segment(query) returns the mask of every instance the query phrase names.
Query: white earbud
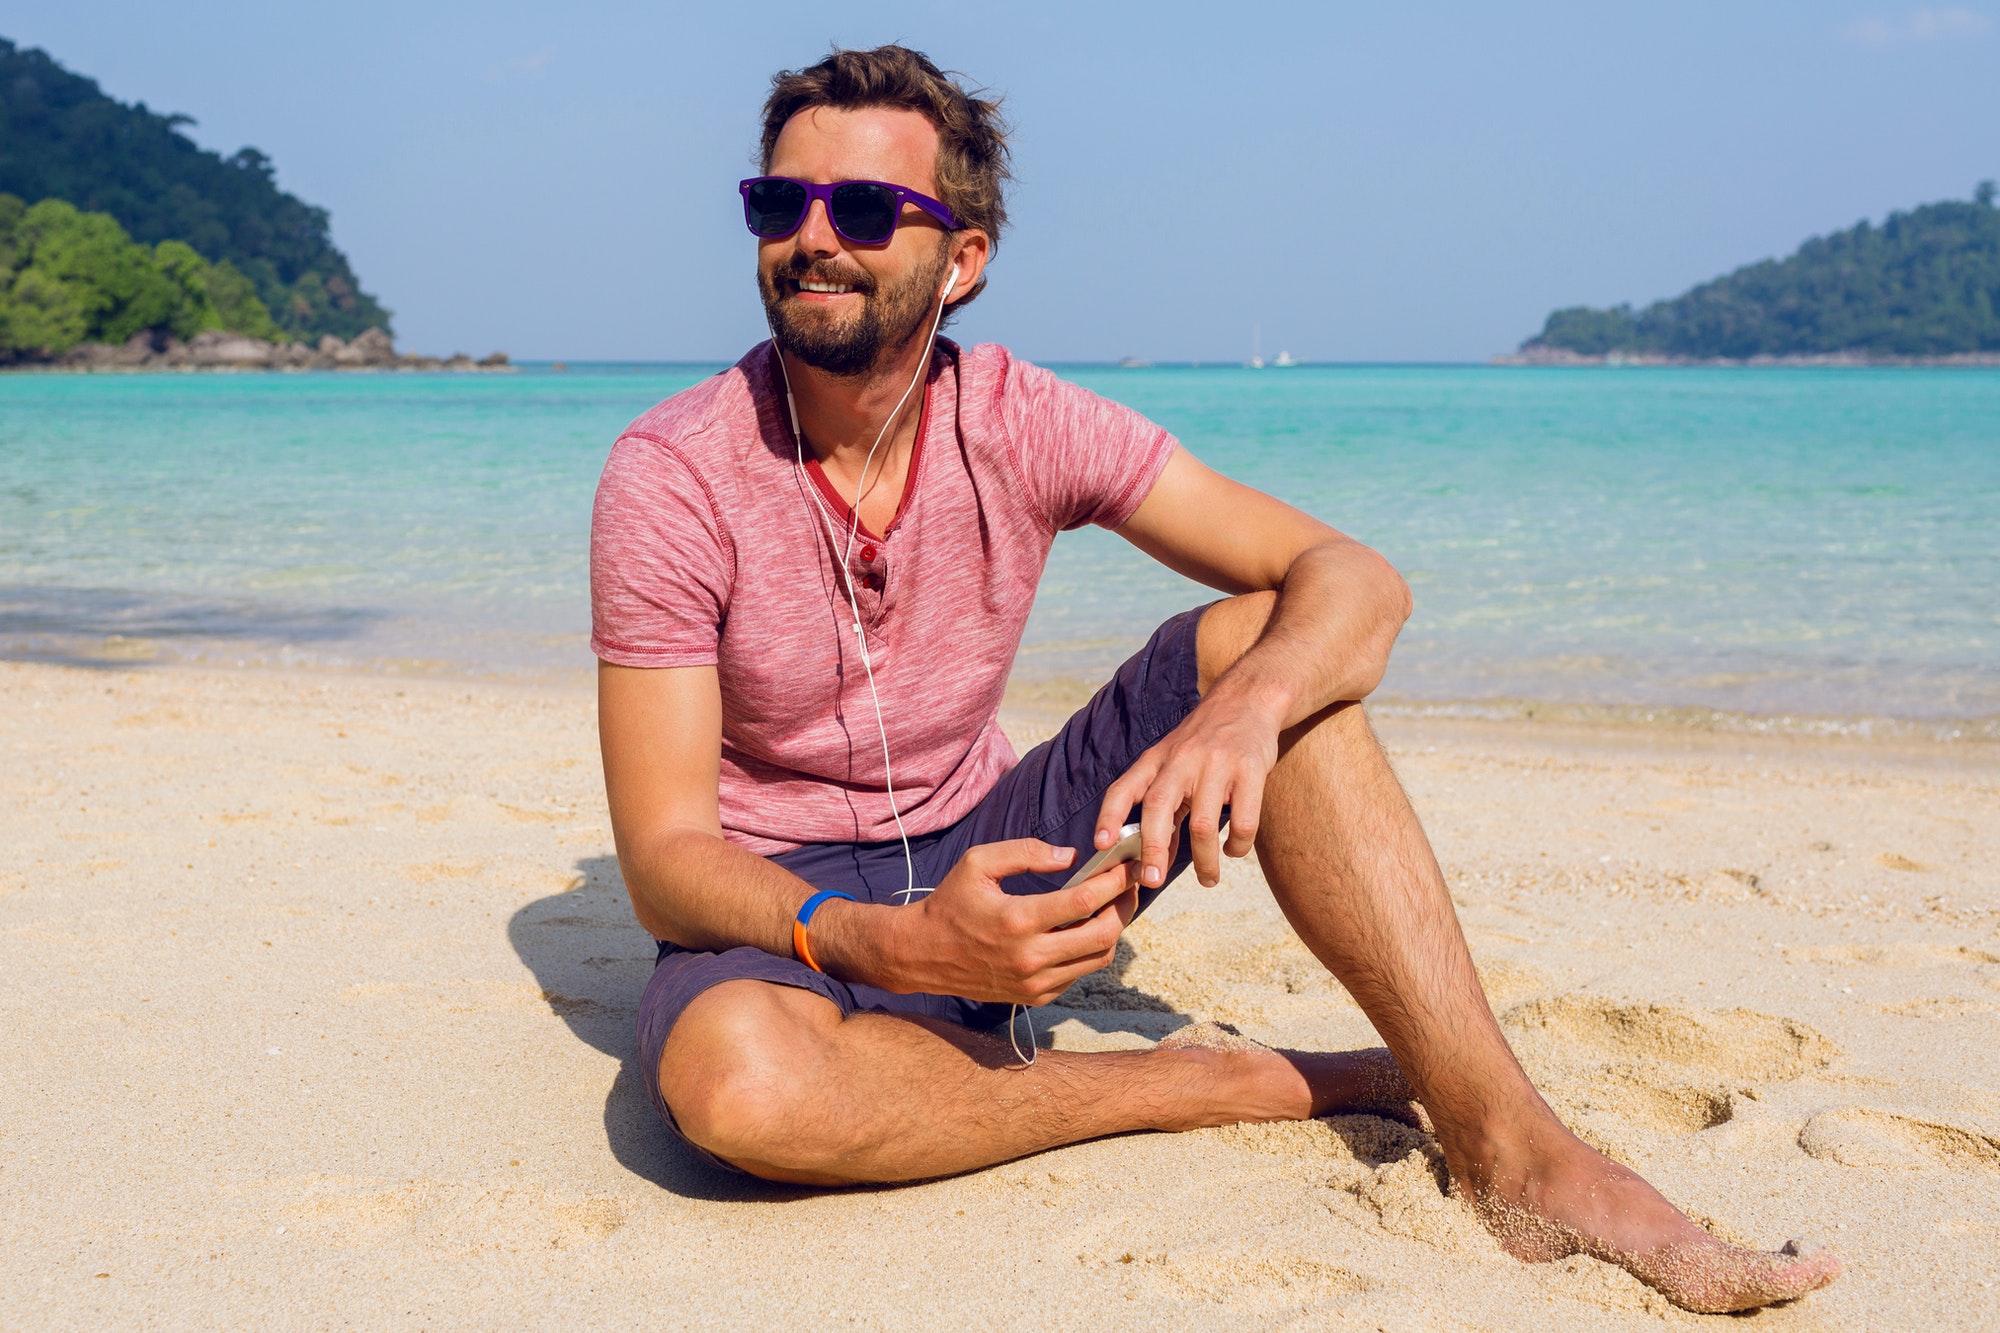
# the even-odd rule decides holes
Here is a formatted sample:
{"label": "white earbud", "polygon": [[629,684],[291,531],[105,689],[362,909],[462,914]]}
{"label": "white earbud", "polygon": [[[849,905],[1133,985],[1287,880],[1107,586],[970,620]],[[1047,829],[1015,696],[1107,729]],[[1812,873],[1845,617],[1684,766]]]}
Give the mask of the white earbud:
{"label": "white earbud", "polygon": [[941,302],[947,299],[956,286],[958,272],[954,264],[940,297]]}

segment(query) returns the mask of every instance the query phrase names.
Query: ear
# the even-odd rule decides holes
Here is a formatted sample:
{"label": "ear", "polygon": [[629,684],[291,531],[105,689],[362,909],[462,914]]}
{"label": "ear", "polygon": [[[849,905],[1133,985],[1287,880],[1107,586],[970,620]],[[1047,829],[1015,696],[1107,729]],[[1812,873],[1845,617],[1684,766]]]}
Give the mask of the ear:
{"label": "ear", "polygon": [[958,233],[952,252],[950,274],[940,300],[949,301],[953,293],[961,293],[960,302],[969,301],[983,286],[984,272],[992,245],[984,230],[974,228]]}

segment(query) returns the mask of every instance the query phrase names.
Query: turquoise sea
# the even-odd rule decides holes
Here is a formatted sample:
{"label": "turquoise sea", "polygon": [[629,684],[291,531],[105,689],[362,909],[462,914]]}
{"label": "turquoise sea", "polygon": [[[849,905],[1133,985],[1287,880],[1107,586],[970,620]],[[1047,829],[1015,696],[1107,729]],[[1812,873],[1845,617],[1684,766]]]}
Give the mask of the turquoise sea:
{"label": "turquoise sea", "polygon": [[[2000,373],[1973,370],[1505,369],[1478,367],[1065,368],[1062,373],[1156,418],[1213,466],[1302,506],[1384,551],[1410,578],[1418,603],[1382,696],[1472,712],[1532,701],[1849,719],[1899,717],[1933,730],[1994,734],[2000,714]],[[93,662],[177,659],[531,674],[587,669],[587,528],[595,476],[620,425],[718,366],[577,365],[502,375],[0,375],[0,656]],[[1085,530],[1057,542],[1018,670],[1026,677],[1099,675],[1167,614],[1204,596],[1104,532]]]}

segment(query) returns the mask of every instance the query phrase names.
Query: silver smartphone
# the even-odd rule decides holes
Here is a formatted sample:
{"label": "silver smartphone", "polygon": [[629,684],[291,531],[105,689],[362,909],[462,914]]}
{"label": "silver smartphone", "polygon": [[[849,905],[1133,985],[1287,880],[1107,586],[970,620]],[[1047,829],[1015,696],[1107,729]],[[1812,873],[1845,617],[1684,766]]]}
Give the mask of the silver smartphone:
{"label": "silver smartphone", "polygon": [[1124,862],[1138,860],[1141,854],[1141,825],[1134,823],[1122,827],[1118,840],[1111,847],[1097,852],[1078,869],[1064,886],[1065,889],[1072,888],[1107,868]]}

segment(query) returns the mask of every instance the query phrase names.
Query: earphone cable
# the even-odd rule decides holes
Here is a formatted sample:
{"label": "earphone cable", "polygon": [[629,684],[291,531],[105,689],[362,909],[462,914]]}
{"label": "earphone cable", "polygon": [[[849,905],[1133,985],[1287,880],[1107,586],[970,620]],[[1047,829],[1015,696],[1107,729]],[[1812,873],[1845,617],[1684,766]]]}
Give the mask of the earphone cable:
{"label": "earphone cable", "polygon": [[932,891],[915,884],[913,854],[893,786],[892,763],[885,722],[849,564],[860,523],[859,504],[867,492],[868,469],[877,451],[929,368],[946,301],[956,282],[956,270],[939,297],[937,312],[914,376],[883,424],[864,461],[848,523],[846,543],[840,543],[835,533],[833,517],[820,496],[804,480],[803,435],[783,353],[774,346],[774,352],[785,387],[789,419],[795,443],[795,469],[802,489],[819,514],[830,541],[840,548],[839,571],[848,599],[883,753],[885,790],[903,849],[906,867],[906,888],[896,895],[906,903],[920,893]]}
{"label": "earphone cable", "polygon": [[[773,350],[785,386],[788,414],[795,444],[795,475],[803,495],[817,512],[831,544],[840,547],[839,571],[848,599],[883,752],[885,789],[901,842],[906,866],[906,888],[895,895],[907,904],[915,895],[933,892],[931,887],[918,888],[914,880],[914,859],[894,791],[891,759],[886,727],[849,564],[860,522],[859,505],[868,491],[868,468],[885,437],[929,368],[946,301],[956,282],[956,272],[939,297],[938,310],[915,376],[883,424],[863,463],[844,544],[838,541],[831,512],[805,476],[802,432],[787,368],[773,328]],[[1028,1050],[1024,1053],[1017,1037],[1017,1020],[1023,1015],[1023,1005],[1011,1004],[1008,1025],[1009,1044],[1021,1067],[1033,1066],[1038,1054],[1038,1041],[1030,1008],[1026,1011]]]}

